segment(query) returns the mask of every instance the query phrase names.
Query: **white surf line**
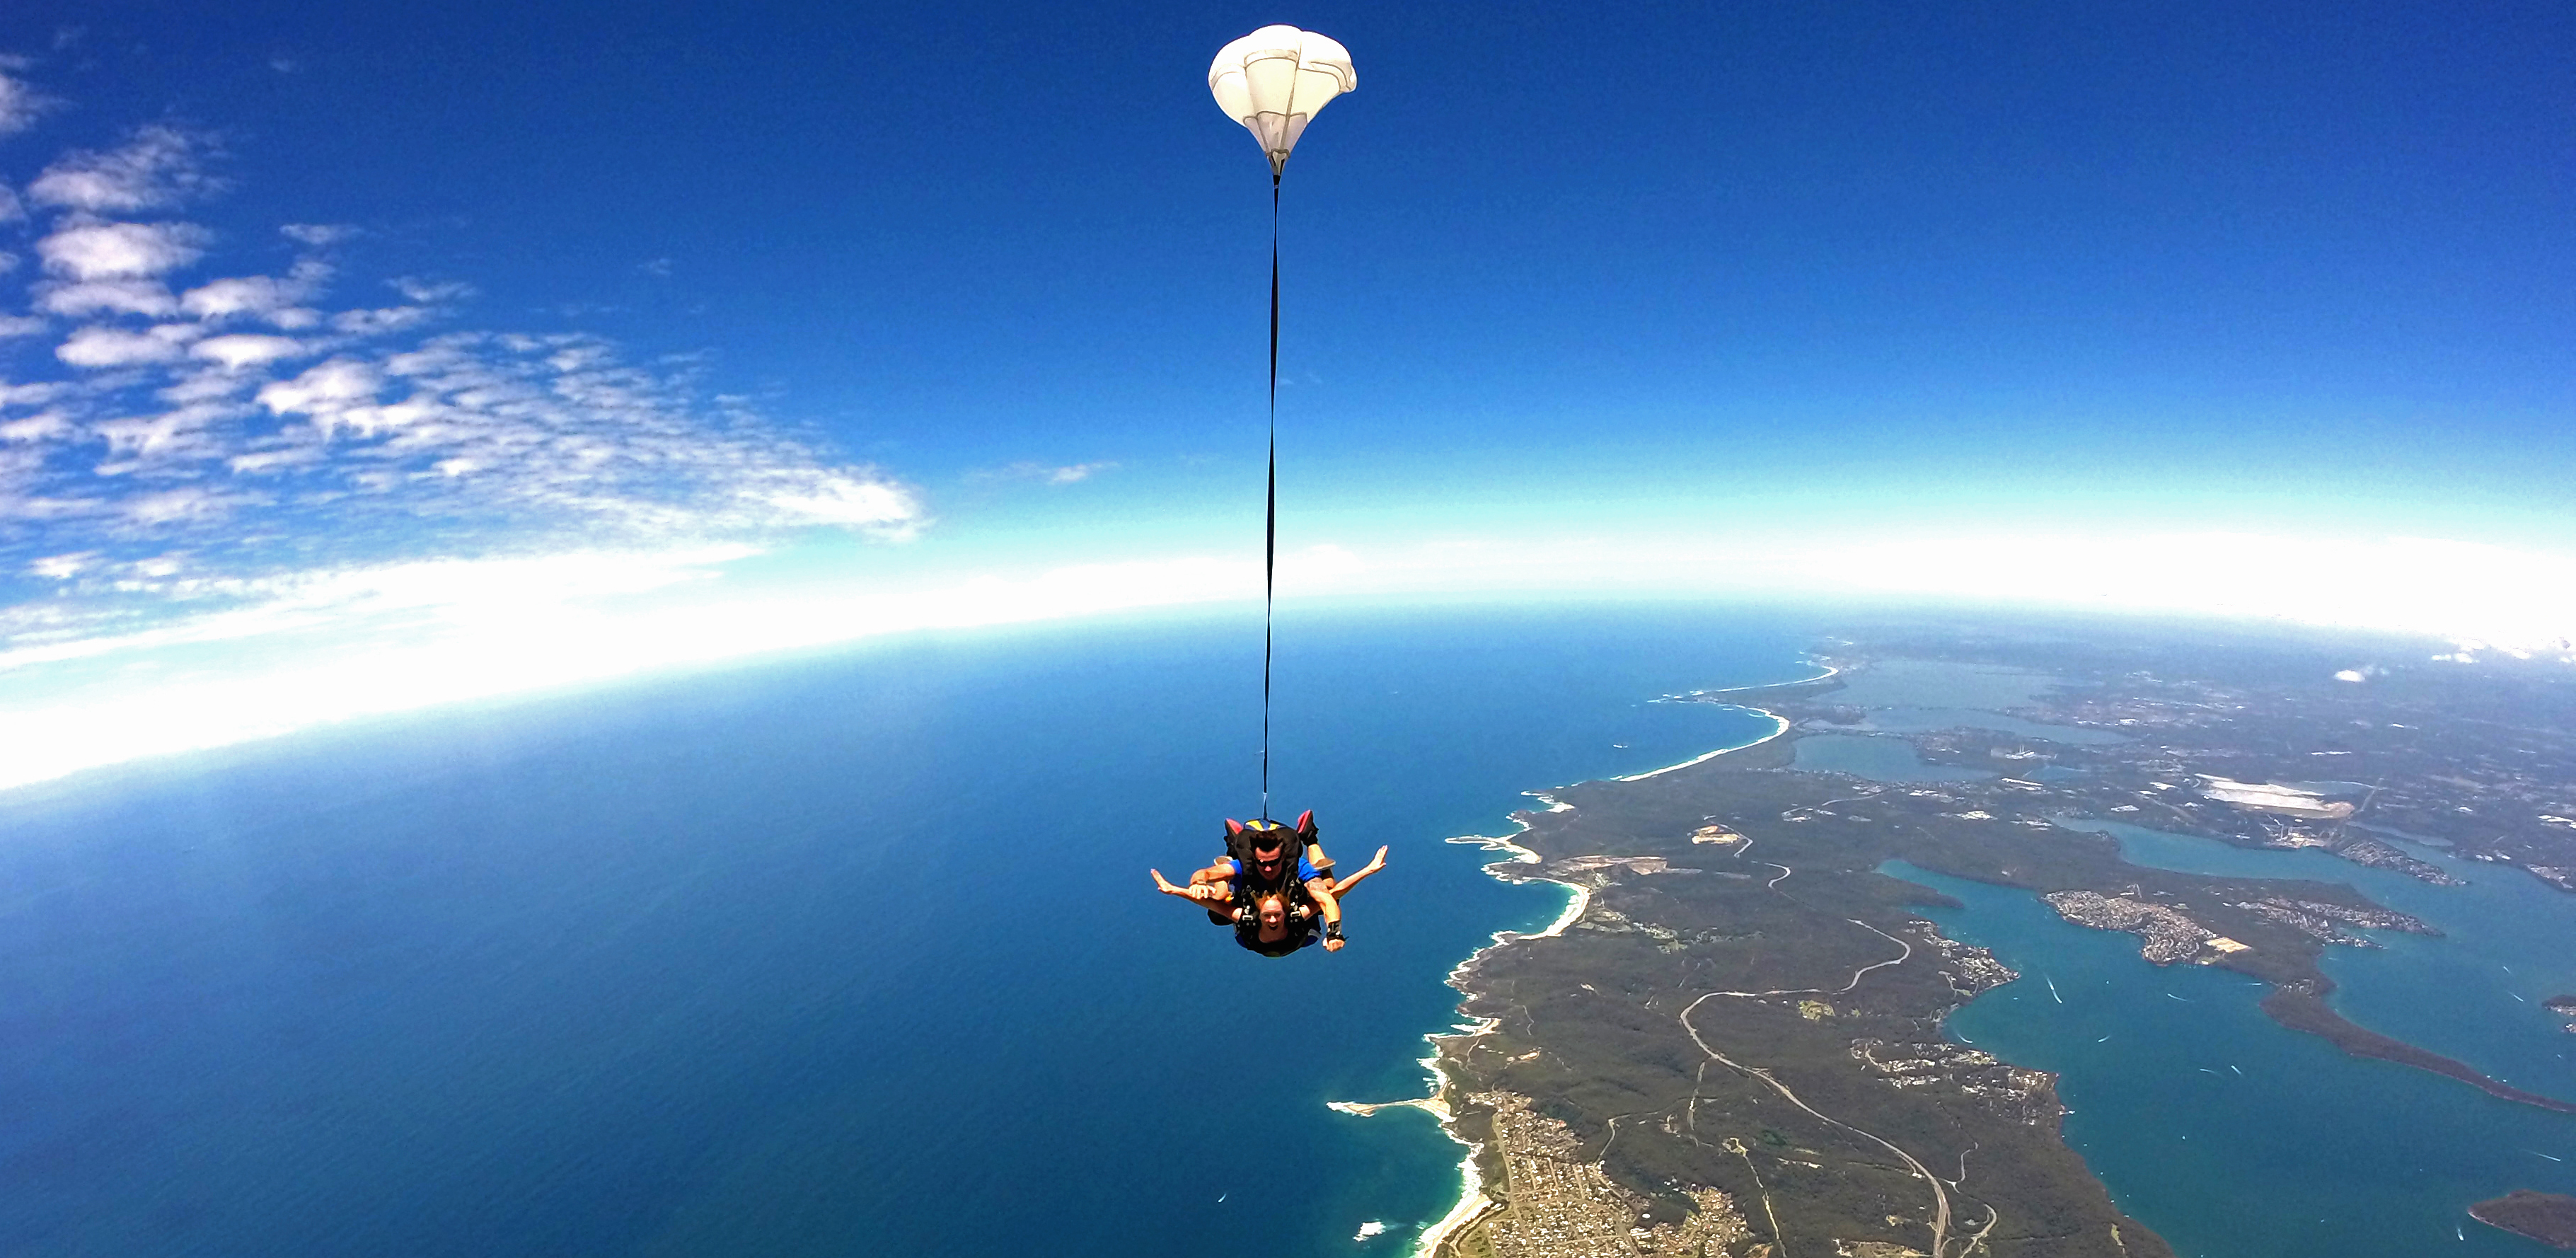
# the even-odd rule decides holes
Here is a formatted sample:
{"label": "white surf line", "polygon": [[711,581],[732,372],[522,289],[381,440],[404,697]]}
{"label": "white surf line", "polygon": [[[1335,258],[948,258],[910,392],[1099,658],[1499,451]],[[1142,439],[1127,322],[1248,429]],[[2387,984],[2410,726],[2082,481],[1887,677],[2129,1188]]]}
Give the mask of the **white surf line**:
{"label": "white surf line", "polygon": [[1463,1182],[1462,1193],[1456,1205],[1439,1220],[1424,1230],[1416,1249],[1416,1258],[1432,1258],[1451,1235],[1467,1226],[1492,1208],[1494,1203],[1484,1192],[1481,1174],[1476,1165],[1477,1144],[1459,1139],[1453,1134],[1450,1138],[1469,1149],[1460,1165]]}
{"label": "white surf line", "polygon": [[1781,736],[1792,728],[1791,723],[1779,714],[1756,708],[1745,709],[1769,717],[1776,723],[1772,732],[1745,744],[1718,749],[1681,762],[1645,772],[1607,779],[1612,782],[1627,783],[1640,781],[1704,763],[1721,755],[1759,745]]}
{"label": "white surf line", "polygon": [[2054,984],[2052,978],[2044,973],[2043,978],[2056,1002],[2061,1005],[2065,1003]]}
{"label": "white surf line", "polygon": [[1371,1103],[1332,1101],[1325,1103],[1328,1110],[1367,1118],[1383,1110],[1405,1108],[1420,1109],[1439,1118],[1447,1118],[1450,1112],[1445,1102],[1435,1095],[1430,1097]]}
{"label": "white surf line", "polygon": [[[1468,1151],[1461,1161],[1462,1192],[1456,1206],[1422,1233],[1414,1258],[1431,1258],[1449,1236],[1468,1226],[1495,1207],[1485,1192],[1475,1160],[1483,1145],[1458,1137],[1447,1120],[1448,1108],[1441,1096],[1448,1083],[1438,1066],[1442,1040],[1472,1041],[1499,1028],[1491,1017],[1424,1035],[1435,1046],[1432,1056],[1421,1060],[1429,1073],[1429,1096],[1410,1101],[1377,1103],[1327,1102],[1328,1108],[1359,1116],[1371,1115],[1385,1108],[1419,1108],[1440,1118],[1442,1133]],[[1556,919],[1540,932],[1498,931],[1491,934],[1493,942],[1475,951],[1451,970],[1446,980],[1455,988],[1490,951],[1516,942],[1558,937],[1588,910],[1591,889],[1533,873],[1525,881],[1555,883],[1570,892],[1567,904]],[[1445,841],[1507,853],[1512,864],[1543,864],[1542,856],[1512,840],[1532,828],[1528,822],[1513,818],[1515,830],[1507,836],[1453,836]],[[1743,744],[1723,748],[1650,772],[1610,780],[1630,783],[1696,764],[1777,738],[1792,726],[1776,713],[1747,708],[1771,717],[1777,726],[1771,733]],[[1545,791],[1524,792],[1545,805],[1545,812],[1571,811],[1573,807]],[[1496,861],[1486,867],[1487,874],[1508,882],[1496,869],[1506,862]]]}
{"label": "white surf line", "polygon": [[1807,663],[1823,668],[1824,671],[1813,677],[1790,681],[1696,690],[1674,697],[1689,698],[1772,689],[1789,686],[1805,685],[1826,680],[1839,675],[1843,670],[1835,666],[1823,664],[1811,657],[1803,657]]}
{"label": "white surf line", "polygon": [[[1496,1206],[1486,1193],[1477,1160],[1482,1144],[1459,1137],[1447,1121],[1452,1115],[1443,1095],[1448,1083],[1439,1067],[1442,1040],[1472,1040],[1498,1029],[1498,1022],[1488,1017],[1424,1035],[1434,1052],[1419,1061],[1426,1069],[1427,1096],[1407,1100],[1372,1103],[1329,1101],[1326,1108],[1364,1118],[1387,1109],[1415,1108],[1435,1117],[1444,1135],[1465,1150],[1460,1163],[1461,1189],[1456,1204],[1440,1219],[1425,1229],[1416,1243],[1415,1258],[1431,1258],[1443,1243]],[[1491,942],[1457,964],[1446,977],[1455,988],[1489,952],[1518,940],[1557,937],[1588,908],[1589,888],[1533,876],[1527,881],[1555,883],[1570,892],[1566,906],[1546,929],[1535,934],[1509,930],[1490,933]],[[1445,841],[1505,853],[1513,864],[1540,864],[1543,858],[1506,836],[1453,836]],[[1524,793],[1546,805],[1547,812],[1569,811],[1572,807],[1541,790]],[[1529,823],[1514,818],[1514,835],[1529,831]],[[1494,868],[1507,862],[1497,861],[1487,866],[1486,873],[1505,881]]]}

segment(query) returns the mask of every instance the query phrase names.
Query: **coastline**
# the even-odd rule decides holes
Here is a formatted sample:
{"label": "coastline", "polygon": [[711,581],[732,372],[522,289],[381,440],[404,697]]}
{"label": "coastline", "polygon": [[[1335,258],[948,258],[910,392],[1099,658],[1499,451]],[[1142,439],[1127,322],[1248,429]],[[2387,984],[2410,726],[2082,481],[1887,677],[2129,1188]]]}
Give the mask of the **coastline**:
{"label": "coastline", "polygon": [[1641,781],[1704,763],[1719,756],[1761,744],[1784,735],[1793,727],[1788,719],[1765,709],[1748,707],[1741,709],[1771,717],[1777,725],[1772,732],[1739,747],[1722,748],[1682,762],[1641,773],[1614,778],[1608,780],[1625,783]]}
{"label": "coastline", "polygon": [[1709,696],[1781,689],[1815,684],[1840,676],[1844,668],[1807,656],[1804,661],[1825,670],[1816,676],[1784,682],[1747,685],[1696,690],[1666,698],[1698,700]]}
{"label": "coastline", "polygon": [[[1492,1019],[1479,1019],[1423,1036],[1433,1047],[1432,1055],[1420,1060],[1428,1072],[1427,1096],[1386,1102],[1328,1101],[1327,1109],[1364,1118],[1388,1109],[1418,1109],[1433,1116],[1446,1136],[1466,1150],[1459,1166],[1463,1185],[1456,1205],[1422,1232],[1414,1251],[1415,1258],[1434,1258],[1449,1238],[1497,1205],[1486,1193],[1477,1160],[1485,1144],[1460,1136],[1453,1125],[1453,1111],[1446,1096],[1451,1082],[1441,1068],[1442,1056],[1452,1042],[1471,1040],[1495,1027]],[[1491,941],[1455,965],[1444,980],[1455,989],[1487,954],[1515,942],[1557,937],[1583,916],[1591,900],[1590,888],[1539,875],[1505,876],[1506,866],[1542,863],[1540,855],[1513,840],[1532,827],[1516,814],[1510,819],[1516,828],[1505,836],[1457,835],[1444,840],[1508,854],[1506,859],[1485,864],[1484,873],[1505,882],[1547,882],[1568,890],[1567,905],[1545,929],[1537,932],[1496,931]],[[1794,727],[1789,720],[1765,708],[1744,707],[1774,720],[1774,730],[1750,741],[1722,748],[1646,772],[1607,779],[1616,782],[1635,782],[1708,762],[1717,757],[1772,742]],[[1553,797],[1553,788],[1524,792],[1545,805],[1544,812],[1568,811],[1573,807]],[[1840,671],[1829,666],[1825,674],[1796,684],[1824,680]],[[1731,690],[1762,690],[1773,686],[1752,686]]]}
{"label": "coastline", "polygon": [[[2192,1149],[2208,1136],[2289,1131],[2310,1112],[2382,1089],[2409,1102],[2403,1114],[2360,1107],[2374,1148],[2443,1133],[2441,1158],[2483,1185],[2527,1156],[2554,1160],[2576,1095],[2561,1100],[2502,1081],[2528,1075],[2527,1084],[2553,1077],[2524,1058],[2508,1057],[2495,1075],[2353,1022],[2337,1009],[2328,972],[2335,945],[2369,946],[2334,922],[2374,927],[2399,902],[2433,917],[2400,882],[2385,903],[2369,892],[2374,885],[2277,860],[2161,859],[2102,839],[2067,842],[2048,827],[2079,829],[2056,814],[2113,820],[2120,814],[2176,815],[2158,833],[2230,843],[2237,848],[2332,846],[2269,841],[2279,823],[2214,804],[2168,804],[2176,763],[2255,766],[2234,776],[2301,784],[2317,776],[2308,754],[2357,757],[2336,767],[2367,765],[2413,785],[2369,796],[2400,837],[2450,848],[2505,867],[2548,862],[2453,819],[2527,788],[2488,785],[2448,767],[2481,756],[2547,761],[2518,726],[2437,744],[2413,734],[2378,734],[2383,742],[2344,750],[2341,729],[2451,732],[2439,695],[2357,694],[2335,689],[2319,674],[2300,682],[2280,682],[2246,664],[2247,676],[2187,659],[2149,675],[2127,655],[2090,646],[1973,641],[1898,677],[1951,686],[1941,668],[1973,668],[2005,649],[2036,654],[2054,670],[2040,718],[2047,724],[2143,728],[2130,742],[2107,748],[2089,742],[2042,746],[1972,722],[1914,732],[1915,761],[1984,767],[2058,766],[2027,781],[1903,788],[1906,773],[1796,768],[1800,720],[1836,720],[1858,691],[1835,692],[1865,661],[1801,684],[1665,695],[1771,717],[1752,755],[1712,764],[1725,748],[1662,767],[1529,792],[1502,838],[1459,837],[1505,855],[1486,870],[1501,881],[1589,885],[1545,933],[1561,940],[1547,949],[1510,953],[1499,947],[1531,935],[1499,932],[1451,972],[1463,996],[1460,1028],[1429,1037],[1436,1048],[1429,1097],[1418,1103],[1335,1107],[1355,1114],[1420,1107],[1465,1151],[1458,1202],[1436,1224],[1418,1231],[1417,1258],[1540,1245],[1534,1252],[1632,1252],[1619,1230],[1634,1220],[1702,1217],[1694,1203],[1667,1196],[1688,1184],[1726,1193],[1717,1218],[1742,1217],[1777,1246],[1930,1226],[1935,1254],[1984,1226],[1956,1209],[1960,1199],[2016,1218],[2084,1219],[2063,1250],[2093,1258],[2218,1251],[2229,1215],[2268,1197],[2311,1198],[2339,1253],[2403,1253],[2403,1224],[2462,1206],[2456,1183],[2369,1181],[2328,1142],[2177,1172],[2157,1149],[2113,1139],[2099,1165],[2077,1147],[2116,1126],[2119,1131],[2190,1117]],[[1948,902],[1892,892],[1868,876],[1889,860],[1920,860],[1925,872],[2040,897],[2055,913],[2030,924],[2033,939],[2056,940],[2059,920],[2096,929],[2115,929],[2064,911],[2056,892],[2079,890],[2164,905],[2220,945],[2202,963],[2260,983],[2242,995],[2260,1006],[2187,1011],[2194,993],[2130,987],[2131,963],[2105,961],[2101,981],[2118,989],[2086,1012],[2056,1007],[2078,1002],[2079,987],[2055,997],[2062,972],[2034,1006],[2032,1035],[2070,1051],[2025,1057],[1943,1030],[1948,1017],[1999,977],[1985,959],[1954,952],[1937,924],[1924,937],[1882,919],[1903,912],[1917,925]],[[1974,1194],[1930,1188],[1934,1201],[1905,1220],[1877,1209],[1888,1170],[1868,1157],[1782,1162],[1818,1174],[1815,1192],[1783,1198],[1777,1215],[1767,1213],[1779,1148],[1806,1147],[1814,1137],[1790,1131],[1788,1147],[1761,1126],[1785,1081],[1827,1113],[1877,1128],[1873,1117],[1912,1122],[1942,1161],[1975,1152],[1982,1168]],[[2118,1025],[2216,1028],[2263,1053],[2174,1083],[2116,1070],[2161,1047],[2102,1034]],[[1645,878],[1737,867],[1707,860],[1698,837],[1728,844],[1719,854],[1741,855],[1739,840],[1762,839],[1773,855],[1801,867],[1785,905],[1755,882]],[[2459,1015],[2458,1025],[2486,1027],[2490,1004],[2528,1022],[2541,978],[2450,982],[2422,1006]],[[1930,967],[1883,974],[1850,1001],[1793,999],[1811,988],[1847,991],[1884,955],[1835,931],[1829,917],[1944,952]],[[2490,944],[2500,955],[2425,955],[2406,982],[2441,981],[2492,960],[2518,973],[2530,948],[2564,939],[2563,921]],[[2055,1076],[2014,1063],[2044,1061],[2101,1089],[2087,1105],[2091,1128],[2049,1129]],[[1713,994],[1781,998],[1693,1027],[1699,986],[1791,989]],[[1746,1080],[1708,1088],[1687,1059],[1693,1047]],[[1762,980],[1695,983],[1690,966],[1763,975]],[[1835,967],[1780,963],[1790,945],[1833,956]],[[2303,1219],[2264,1220],[2299,1249],[2309,1235]],[[1847,1042],[1863,1062],[1859,1082],[1835,1067]],[[2271,1174],[2314,1157],[2318,1172],[2274,1183]],[[2256,1087],[2259,1096],[2175,1091],[2189,1087]],[[2367,853],[2343,856],[2355,864],[2414,872]],[[2304,1033],[2337,1050],[2320,1055],[2281,1032]],[[2059,1024],[2075,1013],[2115,1022],[2071,1029]],[[2171,963],[2142,929],[2145,961]],[[2366,1059],[2371,1073],[2350,1076],[2337,1060]],[[1748,1073],[1719,1051],[1771,1064]],[[2125,1210],[2110,1184],[2140,1185]],[[2488,1147],[2515,1131],[2522,1153]],[[2379,782],[2376,772],[2345,771],[2341,780]],[[2576,867],[2576,852],[2534,848]],[[1884,1075],[1897,1093],[1867,1086]]]}

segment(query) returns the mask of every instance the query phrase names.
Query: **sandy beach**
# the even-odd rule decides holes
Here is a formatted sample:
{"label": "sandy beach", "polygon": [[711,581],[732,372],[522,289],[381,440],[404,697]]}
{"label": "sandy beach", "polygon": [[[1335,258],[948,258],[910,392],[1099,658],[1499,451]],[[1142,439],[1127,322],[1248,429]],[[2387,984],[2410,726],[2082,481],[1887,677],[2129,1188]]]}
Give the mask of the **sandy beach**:
{"label": "sandy beach", "polygon": [[[1423,1060],[1430,1092],[1424,1097],[1384,1102],[1328,1101],[1328,1109],[1365,1118],[1386,1109],[1418,1109],[1435,1116],[1444,1133],[1467,1150],[1460,1164],[1462,1184],[1460,1198],[1450,1211],[1424,1231],[1415,1249],[1416,1258],[1431,1258],[1447,1239],[1495,1205],[1484,1193],[1476,1157],[1482,1146],[1459,1136],[1451,1125],[1452,1110],[1446,1098],[1448,1080],[1439,1065],[1451,1043],[1470,1041],[1494,1028],[1491,1020],[1476,1020],[1424,1036],[1433,1046],[1433,1055]],[[1531,827],[1515,815],[1512,836],[1453,836],[1447,842],[1473,845],[1508,854],[1509,860],[1489,863],[1487,874],[1506,881],[1552,882],[1568,890],[1567,904],[1555,920],[1540,932],[1494,931],[1491,943],[1468,956],[1450,971],[1447,981],[1464,992],[1463,983],[1480,960],[1495,949],[1520,941],[1557,937],[1579,919],[1589,906],[1590,889],[1541,876],[1511,877],[1503,871],[1507,864],[1539,864],[1543,858],[1513,840]],[[1775,721],[1773,731],[1748,742],[1721,748],[1658,769],[1609,780],[1632,783],[1695,765],[1776,739],[1791,728],[1790,721],[1764,709],[1749,708]],[[1544,790],[1526,793],[1544,806],[1540,811],[1565,811],[1572,808]],[[1833,676],[1838,670],[1829,667],[1811,682]]]}

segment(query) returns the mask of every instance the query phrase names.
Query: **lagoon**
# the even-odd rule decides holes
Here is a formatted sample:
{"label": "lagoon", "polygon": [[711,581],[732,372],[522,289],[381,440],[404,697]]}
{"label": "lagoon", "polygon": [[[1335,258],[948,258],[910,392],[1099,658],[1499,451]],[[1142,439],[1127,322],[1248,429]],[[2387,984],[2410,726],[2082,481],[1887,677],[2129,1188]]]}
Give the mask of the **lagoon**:
{"label": "lagoon", "polygon": [[2339,985],[2331,1003],[2356,1023],[2443,1054],[2517,1087],[2576,1102],[2576,1039],[2542,1003],[2557,994],[2576,993],[2576,897],[2550,887],[2516,867],[2461,859],[2443,848],[2389,839],[2465,884],[2447,887],[2343,860],[2321,850],[2279,851],[2241,848],[2213,839],[2173,834],[2117,822],[2060,819],[2060,825],[2112,835],[2130,863],[2185,872],[2234,877],[2291,878],[2346,883],[2381,903],[2425,920],[2445,932],[2440,939],[2395,932],[2368,932],[2380,949],[2328,948],[2322,968]]}
{"label": "lagoon", "polygon": [[2185,965],[2159,969],[2139,957],[2134,937],[2073,926],[2027,892],[1952,878],[1897,863],[1885,871],[1950,895],[1964,907],[1926,910],[1948,935],[1989,947],[2024,977],[1980,996],[1948,1019],[1950,1035],[2014,1063],[2057,1072],[2068,1140],[2107,1183],[2117,1201],[2191,1258],[2261,1255],[2415,1258],[2430,1252],[2497,1258],[2546,1252],[2467,1218],[2468,1204],[2519,1187],[2576,1193],[2576,1118],[2499,1100],[2454,1081],[2385,1062],[2349,1058],[2322,1039],[2282,1029],[2259,1012],[2264,985],[2230,972]]}
{"label": "lagoon", "polygon": [[1992,780],[1996,773],[1953,766],[1929,764],[1921,760],[1910,744],[1902,739],[1845,734],[1803,734],[1792,744],[1795,769],[1842,773],[1878,782],[1912,784]]}

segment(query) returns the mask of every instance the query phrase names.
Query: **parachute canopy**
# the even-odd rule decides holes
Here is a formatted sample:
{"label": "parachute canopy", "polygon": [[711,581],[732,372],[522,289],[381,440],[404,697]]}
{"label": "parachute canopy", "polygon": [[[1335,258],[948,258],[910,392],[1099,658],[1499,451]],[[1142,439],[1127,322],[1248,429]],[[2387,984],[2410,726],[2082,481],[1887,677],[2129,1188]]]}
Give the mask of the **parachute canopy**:
{"label": "parachute canopy", "polygon": [[1356,89],[1356,75],[1348,51],[1333,39],[1286,25],[1271,25],[1228,44],[1218,53],[1209,71],[1209,87],[1222,110],[1245,126],[1262,146],[1277,177],[1280,173],[1307,124],[1336,96]]}

